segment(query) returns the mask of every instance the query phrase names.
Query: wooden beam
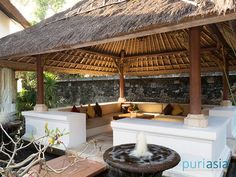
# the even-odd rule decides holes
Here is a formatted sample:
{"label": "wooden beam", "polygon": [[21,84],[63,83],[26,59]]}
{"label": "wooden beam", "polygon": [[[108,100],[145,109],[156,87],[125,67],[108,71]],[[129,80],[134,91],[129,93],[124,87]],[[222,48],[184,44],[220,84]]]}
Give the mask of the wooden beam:
{"label": "wooden beam", "polygon": [[112,54],[111,54],[103,52],[98,51],[94,51],[90,49],[78,48],[80,49],[75,49],[78,51],[84,53],[88,53],[92,55],[101,56],[109,58],[118,58],[120,57]]}
{"label": "wooden beam", "polygon": [[[188,68],[186,69],[165,69],[161,70],[147,71],[130,71],[125,74],[128,76],[154,76],[158,75],[175,74],[179,74],[184,73],[188,74],[190,73],[190,69]],[[207,73],[210,72],[223,72],[221,71],[223,70],[218,67],[203,67],[205,68],[201,68],[201,72]],[[234,71],[236,70],[236,66],[230,66],[229,69],[230,71]]]}
{"label": "wooden beam", "polygon": [[[154,57],[163,56],[178,55],[182,54],[187,55],[188,55],[188,51],[185,49],[183,50],[167,51],[160,52],[156,53],[144,54],[129,56],[126,57],[126,60],[134,59],[139,58],[147,58]],[[201,53],[205,53],[213,51],[218,50],[216,46],[213,47],[201,48]]]}
{"label": "wooden beam", "polygon": [[229,74],[229,62],[228,57],[227,59],[224,55],[223,58],[224,63],[223,68],[223,77],[222,75],[223,81],[222,80],[223,86],[223,100],[227,100],[229,99],[228,96],[229,88],[228,84]]}
{"label": "wooden beam", "polygon": [[108,67],[98,66],[94,65],[84,64],[69,62],[62,61],[56,60],[47,59],[47,66],[49,67],[54,65],[51,65],[51,63],[55,62],[63,64],[74,65],[74,67],[61,67],[64,68],[78,69],[84,67],[88,67],[94,69],[100,70],[104,70],[104,69],[112,71],[116,70],[116,68],[112,68]]}
{"label": "wooden beam", "polygon": [[[141,70],[145,71],[145,70],[149,71],[156,70],[163,70],[168,67],[176,68],[180,66],[181,67],[185,68],[189,68],[190,67],[190,63],[183,64],[179,63],[180,64],[170,64],[166,65],[152,66],[136,67],[132,67],[128,70],[131,71],[136,71],[140,70],[141,72]],[[200,64],[204,65],[202,64],[207,64],[212,66],[217,65],[216,62],[212,61],[210,62],[205,62]]]}
{"label": "wooden beam", "polygon": [[111,75],[115,75],[117,72],[100,71],[93,70],[79,69],[75,69],[55,67],[45,67],[45,70],[53,72],[61,73],[72,74],[78,74],[87,75],[87,74],[91,75],[95,75],[100,76],[100,75],[104,76]]}
{"label": "wooden beam", "polygon": [[200,45],[201,27],[195,27],[189,29],[189,49],[190,69],[190,114],[201,114],[201,69],[200,50]]}
{"label": "wooden beam", "polygon": [[229,22],[230,24],[230,26],[235,38],[236,38],[236,20],[233,20]]}
{"label": "wooden beam", "polygon": [[211,30],[215,35],[218,40],[218,42],[222,44],[222,46],[223,46],[228,49],[232,49],[231,48],[220,31],[218,28],[219,27],[215,24],[210,24],[212,25],[209,25]]}
{"label": "wooden beam", "polygon": [[[98,71],[94,70],[78,69],[66,68],[51,66],[44,66],[45,70],[45,71],[49,71],[61,73],[74,74],[82,74],[101,75],[114,75],[118,73],[116,72]],[[188,73],[189,73],[189,68],[185,69],[171,69],[147,71],[138,71],[130,70],[125,73],[126,75],[133,76],[141,76],[154,75],[169,74]],[[31,63],[15,62],[14,61],[0,60],[0,67],[4,67],[11,68],[15,69],[17,71],[35,71],[36,65]],[[205,72],[222,72],[222,70],[221,68],[217,66],[218,67],[206,67],[202,68],[202,71]],[[229,71],[236,71],[236,66],[229,66]],[[188,67],[190,66],[188,65],[187,65]]]}
{"label": "wooden beam", "polygon": [[32,26],[30,24],[19,11],[10,1],[11,0],[1,0],[0,3],[0,10],[4,12],[4,14],[5,14],[10,18],[14,20],[20,24],[25,28]]}
{"label": "wooden beam", "polygon": [[112,59],[114,62],[117,69],[119,73],[120,75],[122,71],[121,71],[118,61],[117,63],[117,59],[113,58]]}
{"label": "wooden beam", "polygon": [[[85,69],[79,69],[69,68],[65,68],[54,66],[49,66],[45,65],[44,68],[47,71],[51,71],[60,73],[77,74],[83,74],[100,75],[113,75],[117,73],[117,71],[111,72],[113,71],[100,71],[93,69],[95,68]],[[31,63],[27,63],[12,61],[4,60],[0,60],[0,67],[5,67],[12,68],[19,71],[36,71],[36,65]]]}

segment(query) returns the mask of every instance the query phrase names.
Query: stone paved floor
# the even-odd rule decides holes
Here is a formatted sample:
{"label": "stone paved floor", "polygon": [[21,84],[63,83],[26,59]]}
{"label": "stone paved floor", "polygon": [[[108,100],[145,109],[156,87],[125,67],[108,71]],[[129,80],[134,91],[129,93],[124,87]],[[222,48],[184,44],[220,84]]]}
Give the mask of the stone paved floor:
{"label": "stone paved floor", "polygon": [[81,157],[86,158],[90,160],[93,160],[104,163],[103,158],[103,154],[108,148],[112,147],[113,143],[113,136],[112,132],[106,132],[108,133],[103,133],[89,138],[88,137],[87,142],[90,142],[79,147],[73,150],[77,151]]}

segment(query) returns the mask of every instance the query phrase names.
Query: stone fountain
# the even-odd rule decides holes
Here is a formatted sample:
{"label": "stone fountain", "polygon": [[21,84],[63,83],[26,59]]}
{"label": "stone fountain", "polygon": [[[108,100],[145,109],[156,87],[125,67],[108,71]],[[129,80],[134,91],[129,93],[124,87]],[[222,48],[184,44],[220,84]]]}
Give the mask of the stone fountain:
{"label": "stone fountain", "polygon": [[107,163],[109,168],[109,172],[108,176],[111,177],[162,177],[162,172],[168,169],[175,167],[180,161],[180,157],[178,153],[170,149],[165,147],[152,144],[147,144],[146,139],[144,133],[138,133],[137,140],[136,144],[125,144],[113,147],[109,149],[105,152],[103,157],[105,162]]}

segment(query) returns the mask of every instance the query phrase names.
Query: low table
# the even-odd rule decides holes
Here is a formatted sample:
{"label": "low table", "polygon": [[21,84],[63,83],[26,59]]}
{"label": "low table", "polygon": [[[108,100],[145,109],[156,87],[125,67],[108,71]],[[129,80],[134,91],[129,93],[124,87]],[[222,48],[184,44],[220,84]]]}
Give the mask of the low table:
{"label": "low table", "polygon": [[124,113],[126,114],[121,114],[114,116],[113,115],[113,120],[117,120],[125,118],[136,118],[147,119],[151,119],[155,117],[156,116],[148,114],[140,113]]}

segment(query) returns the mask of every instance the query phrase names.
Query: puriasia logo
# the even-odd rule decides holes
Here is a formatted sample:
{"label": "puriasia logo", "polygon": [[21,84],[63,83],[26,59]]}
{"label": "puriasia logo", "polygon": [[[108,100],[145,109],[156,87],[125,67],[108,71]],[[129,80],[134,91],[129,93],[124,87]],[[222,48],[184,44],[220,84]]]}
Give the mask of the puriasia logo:
{"label": "puriasia logo", "polygon": [[215,161],[211,161],[204,159],[200,160],[192,161],[182,161],[182,169],[183,171],[190,170],[211,170],[215,169],[213,170],[220,169],[227,169],[229,166],[229,162],[227,161],[225,161],[221,159]]}

